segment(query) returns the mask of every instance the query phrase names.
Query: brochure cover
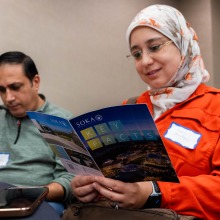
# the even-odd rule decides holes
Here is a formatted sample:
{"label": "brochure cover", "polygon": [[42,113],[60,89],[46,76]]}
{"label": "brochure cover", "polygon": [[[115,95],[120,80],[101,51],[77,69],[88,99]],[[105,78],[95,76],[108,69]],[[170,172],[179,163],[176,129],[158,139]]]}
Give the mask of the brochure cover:
{"label": "brochure cover", "polygon": [[179,182],[178,178],[167,153],[150,112],[145,104],[138,104],[134,105],[122,105],[109,107],[86,113],[69,120],[55,116],[36,112],[27,112],[30,118],[46,140],[51,148],[60,159],[68,171],[76,175],[100,175],[111,178],[120,180],[126,182],[131,182],[155,180],[173,182]]}

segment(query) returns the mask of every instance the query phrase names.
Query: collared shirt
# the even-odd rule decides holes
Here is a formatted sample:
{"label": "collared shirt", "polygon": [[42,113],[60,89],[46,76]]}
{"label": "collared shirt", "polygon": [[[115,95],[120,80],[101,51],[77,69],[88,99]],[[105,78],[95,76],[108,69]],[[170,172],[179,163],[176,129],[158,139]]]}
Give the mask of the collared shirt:
{"label": "collared shirt", "polygon": [[[9,183],[15,185],[26,185],[30,186],[45,185],[55,181],[64,187],[66,195],[66,201],[72,194],[70,186],[70,182],[73,176],[72,174],[68,173],[60,161],[55,155],[40,133],[28,117],[24,117],[21,121],[20,133],[16,143],[15,142],[18,130],[17,119],[8,112],[3,109],[0,109],[0,174],[0,181]],[[69,112],[46,101],[37,111],[69,119],[74,115]]]}

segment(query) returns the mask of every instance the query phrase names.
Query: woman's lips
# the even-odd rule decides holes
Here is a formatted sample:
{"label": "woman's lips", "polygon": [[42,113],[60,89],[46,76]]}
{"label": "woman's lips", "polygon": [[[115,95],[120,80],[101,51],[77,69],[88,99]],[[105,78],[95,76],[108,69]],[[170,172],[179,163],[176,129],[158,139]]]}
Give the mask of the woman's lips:
{"label": "woman's lips", "polygon": [[155,69],[157,70],[154,70],[147,72],[146,76],[147,75],[152,75],[158,72],[160,69]]}
{"label": "woman's lips", "polygon": [[153,76],[160,71],[160,67],[159,69],[156,69],[148,72],[144,75],[150,76]]}

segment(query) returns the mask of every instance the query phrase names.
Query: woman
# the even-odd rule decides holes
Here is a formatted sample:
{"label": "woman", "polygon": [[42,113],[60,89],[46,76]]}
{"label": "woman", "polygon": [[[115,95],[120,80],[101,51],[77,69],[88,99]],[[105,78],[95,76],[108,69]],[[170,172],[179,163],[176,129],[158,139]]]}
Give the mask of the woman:
{"label": "woman", "polygon": [[[112,205],[117,201],[116,205],[120,208],[138,208],[157,207],[173,209],[179,214],[193,216],[203,219],[218,219],[220,215],[220,211],[218,205],[220,201],[220,156],[220,142],[219,138],[220,130],[220,90],[205,85],[209,78],[209,73],[205,70],[199,48],[196,34],[186,21],[181,13],[172,7],[164,5],[154,5],[144,9],[134,18],[127,31],[127,38],[136,69],[142,79],[148,86],[148,90],[138,97],[137,103],[146,103],[150,109],[158,129],[169,154],[170,158],[179,178],[180,183],[161,182],[154,183],[148,182],[126,183],[106,178],[100,177],[76,176],[72,182],[72,188],[77,198],[84,202],[97,201],[100,195],[110,200]],[[156,195],[157,200],[152,200],[152,193]]]}

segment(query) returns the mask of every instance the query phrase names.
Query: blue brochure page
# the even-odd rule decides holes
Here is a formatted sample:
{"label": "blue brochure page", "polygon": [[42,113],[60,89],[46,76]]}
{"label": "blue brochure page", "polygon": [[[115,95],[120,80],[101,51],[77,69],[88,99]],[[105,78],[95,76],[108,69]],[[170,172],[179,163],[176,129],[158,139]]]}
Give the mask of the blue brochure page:
{"label": "blue brochure page", "polygon": [[76,133],[94,160],[96,164],[102,172],[104,176],[115,179],[121,180],[125,182],[130,182],[154,180],[174,182],[179,182],[175,171],[172,165],[164,145],[160,137],[153,119],[146,105],[144,104],[137,104],[135,105],[128,105],[114,106],[90,112],[71,119],[70,122]]}

